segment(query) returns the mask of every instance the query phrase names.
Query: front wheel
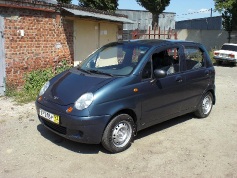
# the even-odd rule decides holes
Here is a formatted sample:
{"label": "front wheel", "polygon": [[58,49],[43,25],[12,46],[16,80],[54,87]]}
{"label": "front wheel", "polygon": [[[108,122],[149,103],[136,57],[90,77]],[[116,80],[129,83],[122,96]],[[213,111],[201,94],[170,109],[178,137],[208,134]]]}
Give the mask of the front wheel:
{"label": "front wheel", "polygon": [[130,147],[132,141],[133,141],[135,129],[134,122],[131,116],[130,116],[126,114],[121,114],[116,116],[115,116],[107,126],[104,132],[102,139],[102,144],[105,149],[113,153],[117,153],[125,150],[129,147]]}
{"label": "front wheel", "polygon": [[213,96],[211,92],[207,92],[202,98],[202,99],[199,105],[198,106],[197,110],[194,113],[195,115],[200,118],[204,118],[208,116],[210,113],[212,109],[213,103]]}

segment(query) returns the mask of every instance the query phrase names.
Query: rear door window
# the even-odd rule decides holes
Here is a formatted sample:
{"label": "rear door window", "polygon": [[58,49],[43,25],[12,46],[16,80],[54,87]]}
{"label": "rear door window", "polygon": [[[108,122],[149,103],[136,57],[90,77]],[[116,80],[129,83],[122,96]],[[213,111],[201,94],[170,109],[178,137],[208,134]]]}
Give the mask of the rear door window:
{"label": "rear door window", "polygon": [[185,62],[186,70],[195,70],[199,68],[201,68],[205,66],[205,56],[206,56],[204,51],[203,51],[199,48],[195,46],[193,47],[185,47],[184,54],[185,52]]}

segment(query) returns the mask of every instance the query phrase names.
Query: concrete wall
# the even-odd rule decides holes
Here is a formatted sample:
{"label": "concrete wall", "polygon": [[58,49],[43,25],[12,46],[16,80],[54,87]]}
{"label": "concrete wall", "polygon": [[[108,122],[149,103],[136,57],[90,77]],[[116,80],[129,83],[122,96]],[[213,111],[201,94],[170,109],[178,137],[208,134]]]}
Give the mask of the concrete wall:
{"label": "concrete wall", "polygon": [[[207,50],[211,50],[212,49],[217,48],[217,49],[221,47],[223,43],[227,43],[228,41],[228,34],[226,31],[222,30],[190,30],[185,29],[181,30],[174,30],[176,31],[178,35],[177,35],[179,40],[185,40],[199,42],[206,46]],[[230,42],[237,43],[237,35],[235,38],[235,34],[237,34],[237,32],[233,32],[233,36]]]}

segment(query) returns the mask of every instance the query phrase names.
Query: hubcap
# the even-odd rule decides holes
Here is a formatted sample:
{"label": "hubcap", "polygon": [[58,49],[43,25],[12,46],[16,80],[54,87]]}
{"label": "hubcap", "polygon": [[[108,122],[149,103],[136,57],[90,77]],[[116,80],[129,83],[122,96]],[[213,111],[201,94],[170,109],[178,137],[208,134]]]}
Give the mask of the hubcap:
{"label": "hubcap", "polygon": [[204,99],[202,105],[203,112],[204,114],[208,114],[210,112],[212,105],[212,99],[210,95],[207,95]]}
{"label": "hubcap", "polygon": [[130,123],[126,121],[121,121],[123,122],[119,122],[114,128],[112,134],[112,138],[113,144],[117,147],[122,147],[126,145],[129,141],[131,137],[132,133],[132,128]]}

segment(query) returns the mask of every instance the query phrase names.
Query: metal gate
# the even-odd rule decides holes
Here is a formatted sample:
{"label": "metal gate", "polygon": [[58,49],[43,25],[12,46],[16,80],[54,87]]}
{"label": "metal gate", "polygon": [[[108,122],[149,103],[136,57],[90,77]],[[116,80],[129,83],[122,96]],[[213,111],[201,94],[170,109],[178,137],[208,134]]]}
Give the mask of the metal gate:
{"label": "metal gate", "polygon": [[0,18],[0,96],[3,95],[4,95],[5,91],[5,61],[4,46],[4,19],[1,15]]}

